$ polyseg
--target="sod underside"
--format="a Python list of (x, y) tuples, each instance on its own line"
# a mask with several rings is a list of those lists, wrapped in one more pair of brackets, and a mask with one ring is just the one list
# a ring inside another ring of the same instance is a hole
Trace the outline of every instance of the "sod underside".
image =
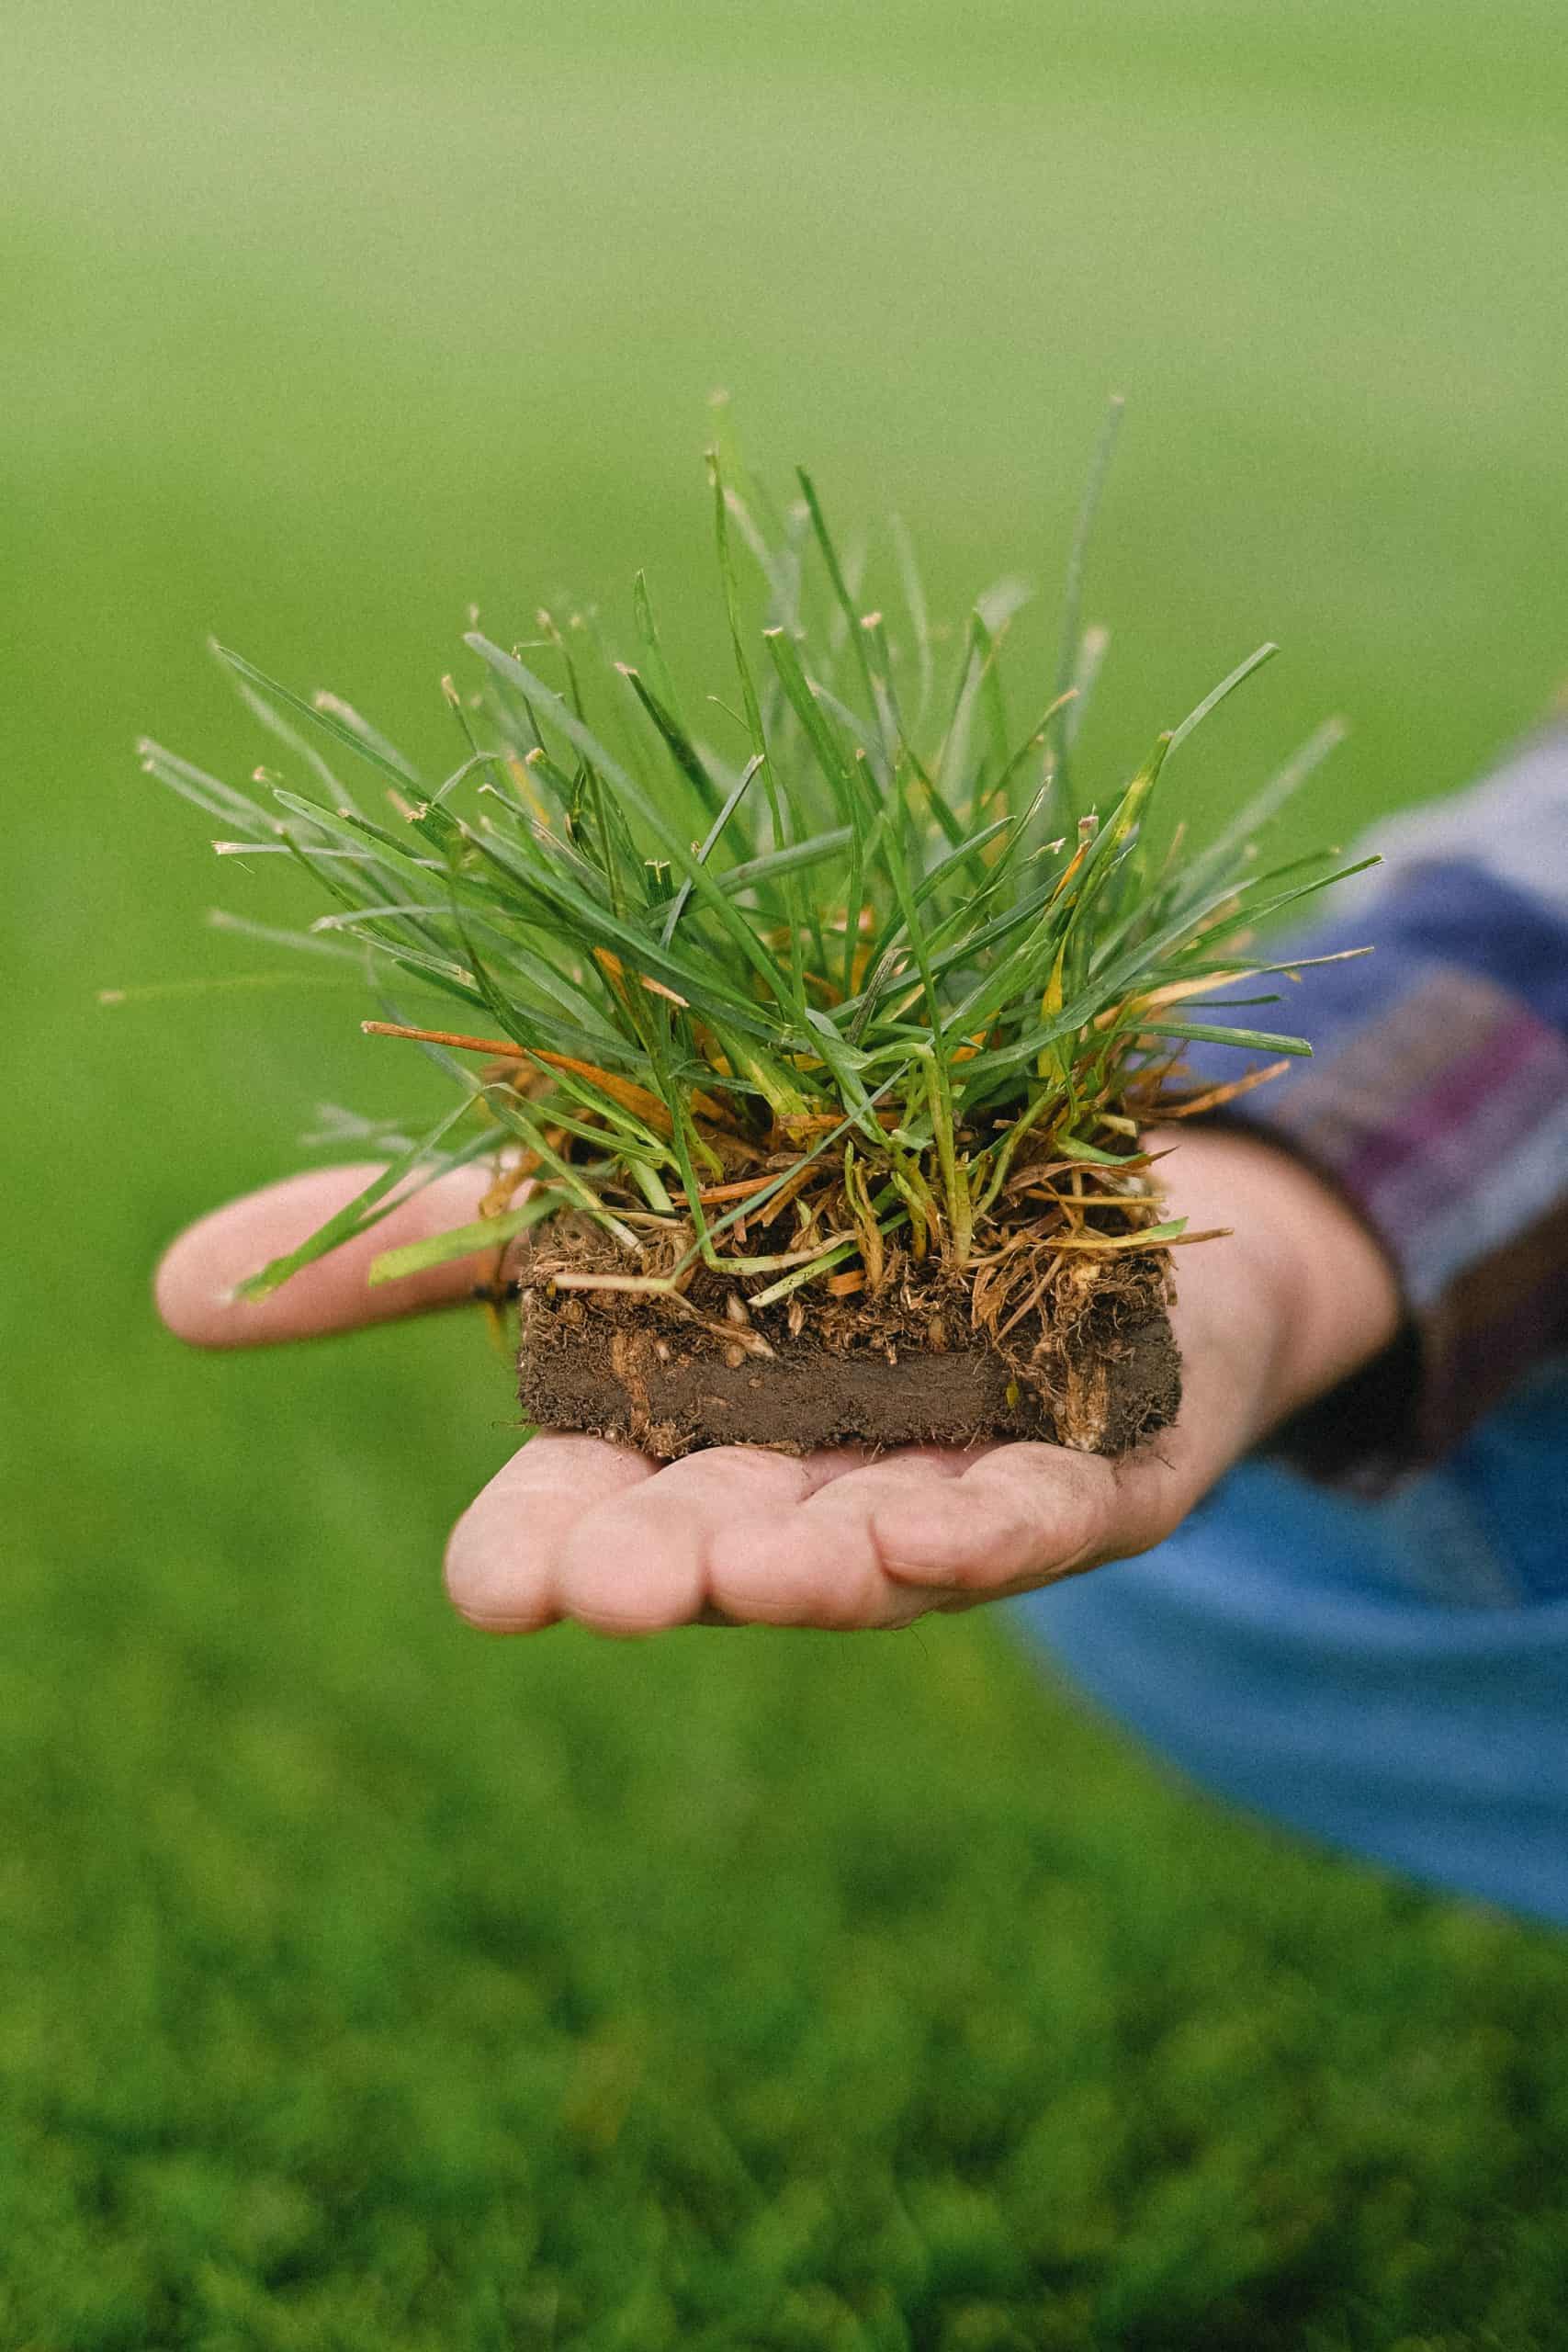
[[(824, 1315), (808, 1300), (735, 1319), (701, 1311), (697, 1286), (671, 1301), (604, 1291), (558, 1291), (534, 1268), (522, 1296), (518, 1396), (525, 1419), (542, 1427), (584, 1430), (632, 1443), (660, 1460), (673, 1460), (704, 1446), (757, 1442), (796, 1453), (836, 1444), (967, 1446), (1005, 1436), (1120, 1456), (1173, 1422), (1180, 1401), (1180, 1363), (1166, 1306), (1169, 1280), (1162, 1261), (1118, 1253), (1102, 1285), (1079, 1282), (1077, 1320), (1059, 1328), (1039, 1315), (1019, 1322), (999, 1343), (972, 1325), (961, 1277), (942, 1269), (898, 1300), (855, 1295)], [(731, 1284), (712, 1279), (720, 1297), (736, 1296)]]

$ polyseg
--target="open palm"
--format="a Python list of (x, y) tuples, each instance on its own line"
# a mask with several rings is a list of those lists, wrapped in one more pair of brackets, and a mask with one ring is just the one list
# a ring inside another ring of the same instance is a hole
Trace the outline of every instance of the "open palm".
[[(1232, 1235), (1181, 1251), (1176, 1327), (1184, 1359), (1185, 1400), (1178, 1422), (1152, 1446), (1117, 1463), (1039, 1443), (1005, 1443), (967, 1452), (906, 1448), (874, 1458), (855, 1448), (791, 1457), (749, 1447), (718, 1447), (663, 1467), (598, 1438), (544, 1431), (520, 1449), (458, 1521), (446, 1553), (447, 1591), (465, 1619), (494, 1633), (533, 1632), (568, 1617), (611, 1634), (643, 1634), (686, 1623), (748, 1623), (849, 1630), (900, 1627), (931, 1610), (967, 1608), (1145, 1550), (1169, 1533), (1215, 1480), (1285, 1412), (1343, 1376), (1392, 1333), (1397, 1310), (1393, 1281), (1371, 1238), (1314, 1178), (1273, 1150), (1236, 1136), (1201, 1131), (1179, 1139), (1164, 1167), (1174, 1208), (1199, 1228), (1229, 1225)], [(302, 1174), (231, 1203), (182, 1234), (159, 1268), (155, 1295), (166, 1324), (192, 1344), (220, 1348), (304, 1339), (449, 1303), (470, 1289), (472, 1261), (368, 1289), (367, 1265), (383, 1250), (472, 1219), (487, 1179), (474, 1170), (447, 1174), (376, 1227), (254, 1306), (231, 1300), (237, 1281), (295, 1244), (364, 1186), (371, 1171), (363, 1166)]]

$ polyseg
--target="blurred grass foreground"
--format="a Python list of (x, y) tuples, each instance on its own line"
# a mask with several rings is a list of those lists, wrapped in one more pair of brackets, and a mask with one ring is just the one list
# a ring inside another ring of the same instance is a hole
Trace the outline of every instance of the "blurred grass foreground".
[(144, 1277), (173, 1229), (220, 1196), (284, 1171), (322, 1099), (376, 1107), (377, 1073), (332, 995), (225, 989), (100, 1014), (101, 985), (233, 977), (255, 960), (199, 920), (220, 876), (130, 754), (143, 728), (243, 775), (254, 740), (199, 649), (212, 628), (299, 685), (333, 684), (413, 744), (445, 741), (438, 683), (471, 600), (503, 639), (558, 590), (614, 606), (642, 560), (691, 662), (708, 650), (701, 399), (728, 383), (755, 456), (809, 458), (839, 513), (902, 511), (918, 529), (936, 605), (1004, 568), (1054, 580), (1103, 391), (1132, 397), (1090, 599), (1117, 629), (1089, 754), (1109, 774), (1264, 633), (1288, 654), (1233, 712), (1196, 818), (1330, 707), (1357, 730), (1301, 824), (1319, 834), (1453, 784), (1544, 701), (1568, 662), (1559, 560), (1568, 475), (1559, 402), (1566, 198), (1560, 21), (1544, 1), (1057, 8), (608, 6), (140, 7), (19, 0), (1, 96), (6, 961), (16, 1064), (6, 1183), (6, 1546), (0, 1665), (0, 2345), (38, 2352), (761, 2346), (790, 2352), (1106, 2346), (1522, 2351), (1562, 2341), (1568, 1956), (1556, 1940), (1280, 1841), (1177, 1789), (1014, 1657), (1000, 1623), (943, 1621), (897, 1641), (694, 1637), (628, 1652), (571, 1637), (490, 1646), (446, 1620), (434, 1571), (446, 1522), (509, 1447), (507, 1374), (468, 1319), (255, 1362), (185, 1360), (152, 1326)]

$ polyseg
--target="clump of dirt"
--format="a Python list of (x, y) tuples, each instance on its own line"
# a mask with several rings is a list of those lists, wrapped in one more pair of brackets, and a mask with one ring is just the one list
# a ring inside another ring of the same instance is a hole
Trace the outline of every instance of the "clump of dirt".
[[(992, 1311), (998, 1264), (958, 1271), (935, 1258), (896, 1260), (875, 1295), (837, 1299), (809, 1288), (765, 1306), (753, 1306), (745, 1283), (700, 1266), (675, 1295), (572, 1285), (579, 1277), (622, 1279), (635, 1271), (609, 1238), (589, 1224), (558, 1218), (523, 1269), (519, 1396), (525, 1417), (536, 1424), (614, 1437), (666, 1462), (711, 1444), (749, 1442), (794, 1453), (838, 1443), (967, 1445), (992, 1438), (1034, 1439), (1110, 1455), (1122, 1454), (1171, 1424), (1181, 1400), (1179, 1359), (1169, 1322), (1170, 1279), (1164, 1253), (1111, 1250), (1047, 1256), (1005, 1320)], [(1004, 1276), (1010, 1300), (1020, 1290), (1015, 1265)]]

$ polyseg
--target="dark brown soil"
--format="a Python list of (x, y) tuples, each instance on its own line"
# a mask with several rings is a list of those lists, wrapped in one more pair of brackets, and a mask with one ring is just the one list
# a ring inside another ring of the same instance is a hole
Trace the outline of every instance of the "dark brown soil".
[(965, 1445), (998, 1437), (1041, 1440), (1115, 1456), (1168, 1427), (1180, 1405), (1180, 1363), (1169, 1323), (1168, 1261), (1156, 1255), (1085, 1253), (1062, 1270), (1042, 1308), (998, 1342), (976, 1326), (969, 1286), (945, 1271), (904, 1267), (891, 1295), (807, 1304), (809, 1293), (753, 1314), (733, 1285), (702, 1272), (683, 1298), (553, 1286), (558, 1271), (610, 1271), (621, 1262), (596, 1234), (557, 1232), (524, 1272), (519, 1397), (530, 1422), (616, 1438), (664, 1461), (715, 1443), (760, 1443), (792, 1452), (838, 1443)]

